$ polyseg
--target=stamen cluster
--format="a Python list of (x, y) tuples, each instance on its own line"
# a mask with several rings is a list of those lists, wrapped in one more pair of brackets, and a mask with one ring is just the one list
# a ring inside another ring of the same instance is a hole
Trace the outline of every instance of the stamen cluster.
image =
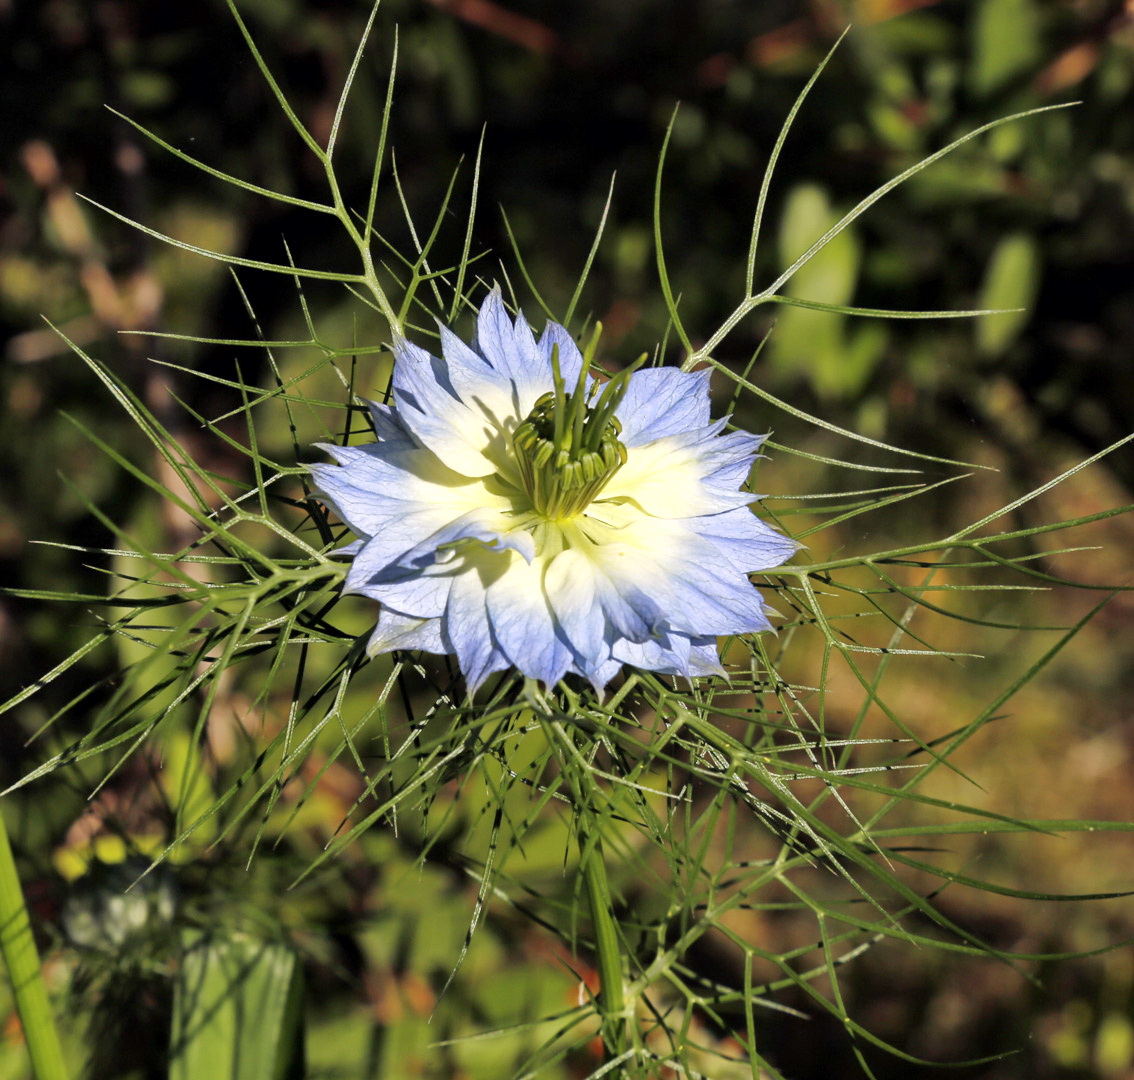
[(574, 389), (569, 394), (559, 367), (558, 347), (553, 347), (551, 361), (554, 390), (539, 397), (527, 418), (514, 430), (512, 441), (523, 486), (537, 512), (549, 520), (563, 520), (581, 513), (598, 495), (627, 459), (627, 450), (618, 437), (623, 427), (614, 414), (626, 393), (630, 375), (646, 360), (644, 356), (605, 383), (600, 392), (598, 381), (586, 382), (601, 329), (599, 324), (586, 350)]

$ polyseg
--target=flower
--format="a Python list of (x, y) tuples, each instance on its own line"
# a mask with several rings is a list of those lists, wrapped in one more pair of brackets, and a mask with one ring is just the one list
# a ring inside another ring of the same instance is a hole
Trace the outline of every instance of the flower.
[(511, 668), (551, 686), (569, 672), (585, 676), (599, 692), (624, 664), (689, 677), (721, 673), (715, 637), (771, 630), (760, 595), (746, 574), (782, 565), (798, 546), (757, 519), (749, 507), (758, 497), (741, 489), (763, 438), (738, 431), (723, 433), (726, 419), (709, 422), (708, 372), (688, 373), (666, 367), (631, 368), (604, 382), (589, 375), (597, 333), (583, 355), (565, 328), (551, 321), (537, 341), (522, 315), (510, 319), (497, 287), (483, 302), (472, 347), (441, 326), (442, 360), (401, 338), (394, 343), (393, 406), (369, 403), (378, 441), (360, 446), (321, 445), (338, 463), (309, 465), (321, 496), (360, 538), (340, 552), (354, 556), (344, 589), (380, 601), (379, 619), (367, 648), (372, 655), (400, 648), (455, 654), (471, 693), (493, 672)]

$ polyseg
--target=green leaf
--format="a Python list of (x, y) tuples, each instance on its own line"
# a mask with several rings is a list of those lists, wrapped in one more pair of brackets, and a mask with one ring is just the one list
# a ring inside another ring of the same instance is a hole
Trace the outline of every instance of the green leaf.
[(1041, 274), (1039, 248), (1033, 237), (1022, 232), (1004, 237), (995, 248), (987, 268), (981, 294), (981, 307), (991, 309), (1001, 309), (1000, 313), (982, 315), (976, 327), (977, 346), (982, 354), (993, 357), (1005, 352), (1018, 337), (1031, 317), (1031, 308), (1038, 292)]
[(970, 69), (970, 83), (975, 93), (981, 96), (990, 95), (1018, 76), (1041, 63), (1044, 52), (1040, 35), (1042, 23), (1037, 5), (1031, 0), (980, 0), (972, 26), (972, 65)]
[(174, 983), (173, 1024), (170, 1049), (169, 1080), (299, 1080), (304, 1076), (303, 1003), (302, 969), (297, 953), (283, 944), (263, 942), (239, 933), (228, 937), (198, 937), (196, 930), (186, 935), (186, 951)]

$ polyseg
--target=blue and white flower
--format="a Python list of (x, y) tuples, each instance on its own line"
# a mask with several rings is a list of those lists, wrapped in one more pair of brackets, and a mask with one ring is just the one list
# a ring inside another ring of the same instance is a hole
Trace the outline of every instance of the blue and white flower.
[(708, 373), (635, 365), (606, 382), (589, 374), (597, 334), (584, 356), (563, 326), (550, 322), (537, 341), (522, 315), (510, 319), (497, 288), (483, 302), (472, 347), (441, 327), (442, 359), (400, 338), (394, 345), (393, 405), (369, 404), (378, 441), (360, 446), (322, 445), (338, 464), (310, 465), (320, 495), (360, 538), (342, 552), (354, 555), (344, 588), (380, 601), (379, 619), (368, 646), (371, 655), (401, 648), (455, 654), (471, 692), (493, 672), (513, 668), (550, 686), (574, 672), (601, 690), (623, 665), (690, 677), (721, 673), (716, 637), (771, 630), (760, 594), (746, 575), (782, 565), (798, 546), (757, 519), (749, 507), (758, 497), (742, 489), (763, 438), (738, 431), (724, 433), (725, 419), (710, 422)]

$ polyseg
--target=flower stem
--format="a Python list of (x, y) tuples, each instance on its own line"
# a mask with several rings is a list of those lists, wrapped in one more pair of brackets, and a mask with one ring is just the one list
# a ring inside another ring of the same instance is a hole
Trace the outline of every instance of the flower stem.
[(576, 824), (581, 857), (581, 869), (590, 909), (600, 981), (598, 1004), (602, 1022), (602, 1036), (608, 1059), (618, 1058), (626, 1049), (625, 1003), (622, 958), (613, 913), (603, 848), (599, 836), (587, 837), (582, 822), (577, 819)]
[(0, 953), (7, 969), (36, 1080), (67, 1080), (68, 1072), (65, 1064), (13, 855), (4, 821), (0, 814)]

